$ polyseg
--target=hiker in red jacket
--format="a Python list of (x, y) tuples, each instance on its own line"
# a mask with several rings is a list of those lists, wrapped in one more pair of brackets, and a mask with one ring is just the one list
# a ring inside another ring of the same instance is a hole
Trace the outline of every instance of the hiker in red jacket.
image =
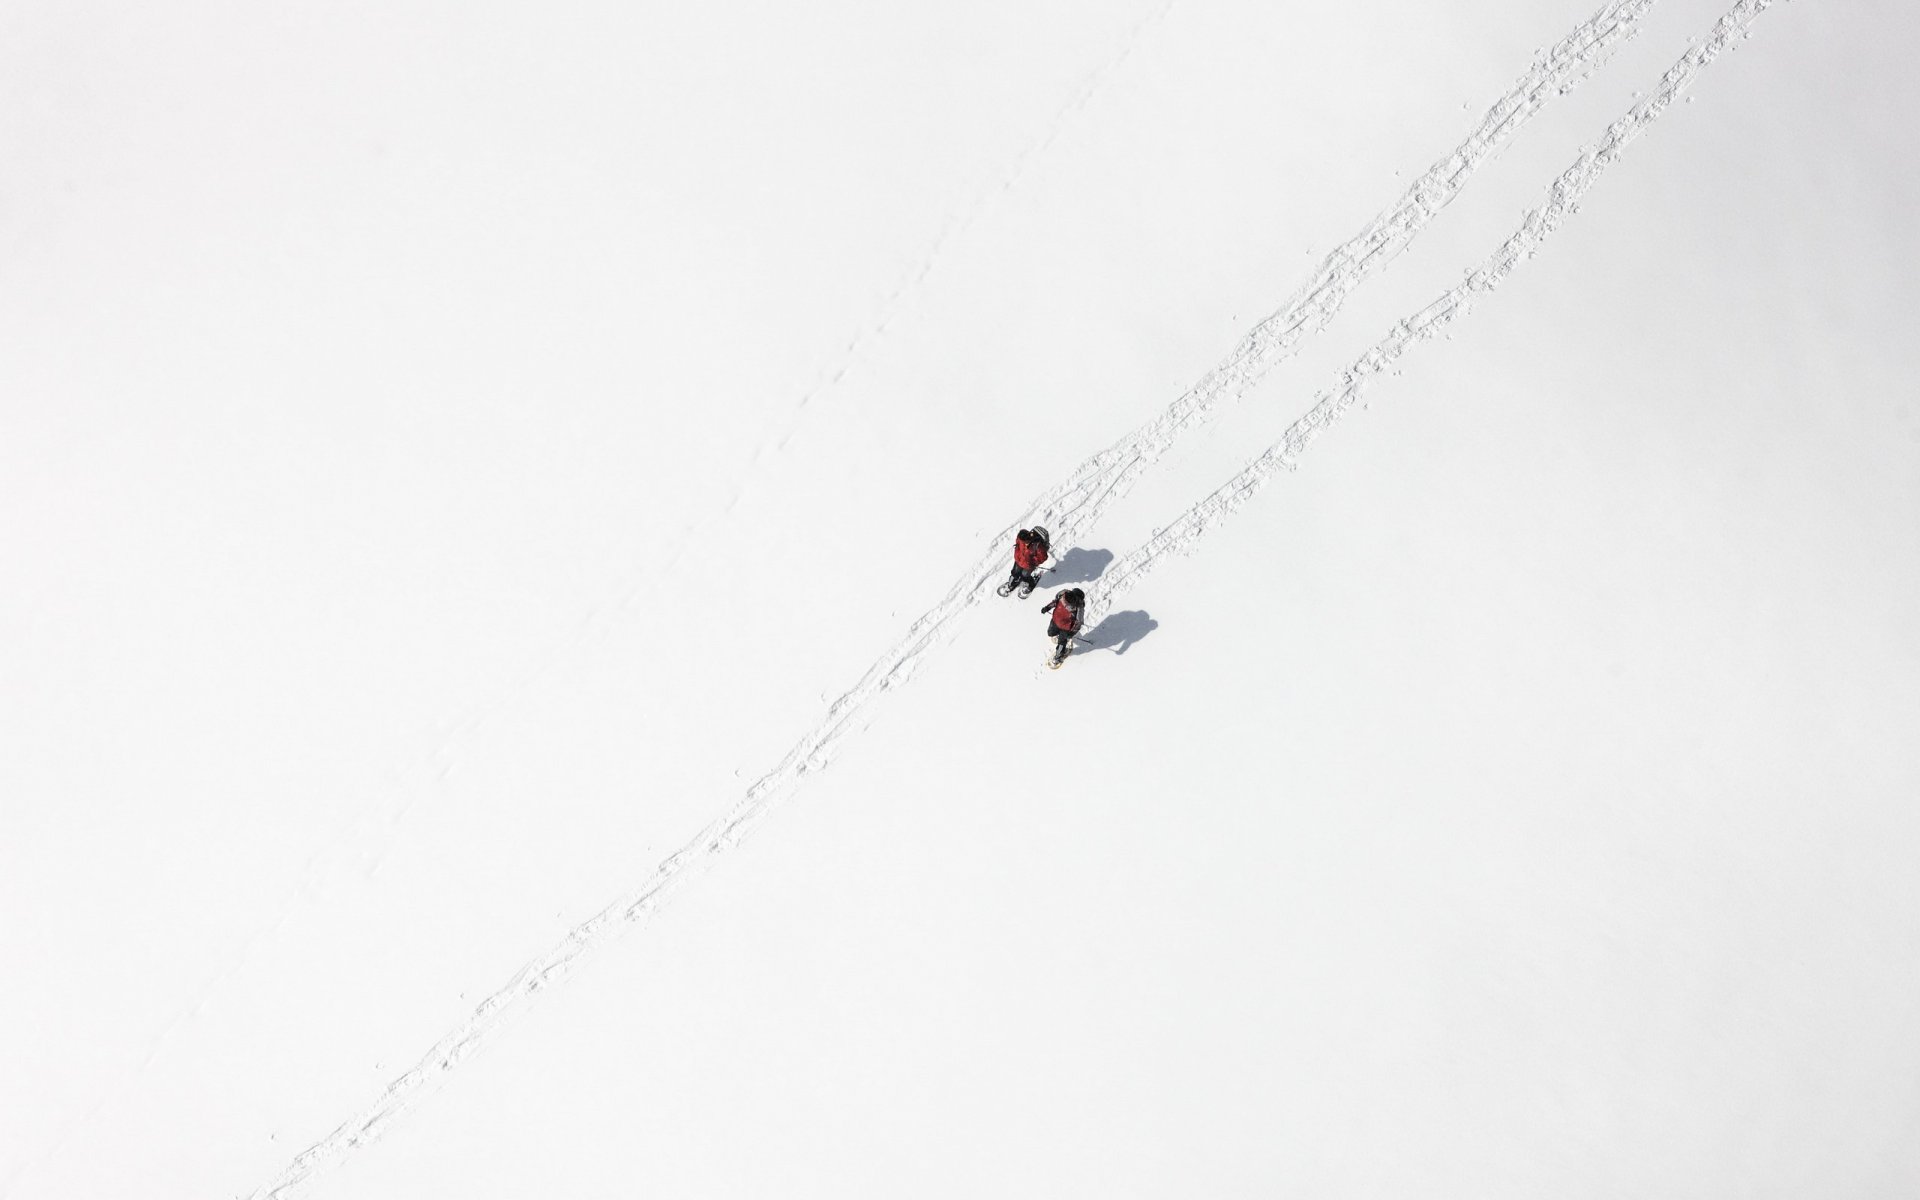
[(1070, 640), (1081, 628), (1084, 609), (1084, 592), (1078, 588), (1063, 589), (1041, 610), (1052, 615), (1046, 632), (1056, 641), (1056, 649), (1049, 664), (1056, 667), (1067, 657)]
[(1030, 595), (1037, 583), (1037, 571), (1048, 558), (1050, 552), (1048, 531), (1043, 527), (1037, 525), (1031, 529), (1018, 530), (1014, 552), (1014, 565), (1008, 581), (997, 589), (1000, 596), (1009, 596), (1016, 586), (1021, 587), (1020, 596), (1023, 600)]

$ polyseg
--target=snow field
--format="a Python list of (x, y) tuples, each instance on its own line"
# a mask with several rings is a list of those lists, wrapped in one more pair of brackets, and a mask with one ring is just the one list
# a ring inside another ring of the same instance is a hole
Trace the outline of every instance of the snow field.
[[(208, 484), (196, 443), (147, 492), (165, 512), (202, 479), (202, 525), (245, 532), (235, 514), (276, 477), (319, 541), (369, 552), (261, 589), (257, 548), (208, 578), (210, 559), (150, 560), (206, 579), (231, 619), (216, 635), (182, 602), (170, 628), (198, 633), (185, 650), (118, 615), (64, 611), (73, 644), (121, 631), (156, 691), (185, 698), (176, 725), (123, 701), (153, 752), (120, 759), (52, 737), (25, 762), (40, 781), (9, 912), (47, 911), (49, 895), (131, 896), (152, 843), (137, 811), (72, 804), (86, 762), (104, 798), (143, 762), (155, 829), (172, 829), (169, 879), (202, 882), (198, 909), (156, 896), (135, 926), (129, 904), (28, 928), (26, 954), (75, 973), (15, 995), (6, 1027), (40, 1031), (44, 1057), (8, 1053), (29, 1151), (0, 1165), (19, 1194), (238, 1194), (377, 1094), (313, 1194), (1227, 1194), (1319, 1185), (1321, 1191), (1897, 1193), (1911, 1175), (1910, 994), (1916, 649), (1911, 360), (1887, 326), (1911, 282), (1888, 266), (1905, 237), (1898, 128), (1831, 103), (1834, 63), (1898, 112), (1902, 71), (1869, 19), (1806, 3), (1776, 6), (1752, 46), (1611, 169), (1582, 210), (1459, 336), (1381, 376), (1375, 420), (1350, 417), (1304, 469), (1200, 543), (1201, 552), (1109, 599), (1137, 640), (1123, 656), (1095, 650), (1050, 675), (1036, 601), (1023, 608), (960, 589), (937, 656), (900, 632), (976, 549), (984, 558), (1005, 503), (1151, 415), (1210, 366), (1273, 288), (1272, 263), (1297, 226), (1321, 239), (1360, 221), (1402, 183), (1349, 186), (1427, 161), (1472, 122), (1408, 98), (1498, 91), (1538, 45), (1591, 14), (1496, 12), (1496, 4), (1355, 13), (1351, 27), (1171, 8), (1104, 17), (1096, 39), (1061, 10), (1033, 83), (986, 110), (979, 157), (927, 155), (923, 209), (899, 196), (873, 214), (945, 213), (897, 237), (838, 199), (852, 161), (899, 161), (921, 123), (830, 169), (802, 170), (808, 112), (790, 102), (763, 150), (705, 160), (686, 146), (682, 186), (649, 185), (715, 232), (669, 271), (643, 312), (678, 317), (645, 351), (609, 351), (607, 312), (635, 310), (614, 269), (491, 409), (460, 413), (398, 335), (419, 454), (385, 446), (389, 476), (358, 473), (372, 408), (338, 415), (331, 467), (264, 408), (253, 482)], [(1720, 8), (1661, 4), (1603, 80), (1616, 101), (1598, 125), (1572, 118), (1493, 156), (1487, 181), (1375, 285), (1336, 327), (1085, 527), (1080, 548), (1122, 556), (1245, 464), (1324, 388), (1331, 373), (1511, 233), (1526, 156), (1589, 142), (1628, 102), (1624, 68), (1657, 56), (1642, 88)], [(590, 923), (812, 729), (834, 771), (643, 937), (613, 940)], [(396, 1073), (570, 929), (608, 951), (401, 1123), (386, 1124)], [(1208, 144), (1252, 146), (1264, 77), (1354, 107), (1290, 132), (1272, 155), (1206, 153)], [(210, 777), (194, 700), (227, 702), (275, 740)], [(913, 683), (831, 711), (851, 661), (913, 667)], [(117, 938), (143, 937), (152, 994), (100, 987)], [(1184, 153), (1242, 186), (1137, 187)], [(12, 719), (77, 731), (125, 660), (66, 706)], [(843, 117), (902, 85), (883, 69), (826, 95)], [(418, 275), (426, 297), (464, 253), (487, 245), (485, 216)], [(749, 38), (762, 71), (782, 70), (797, 31), (776, 23)], [(539, 411), (514, 399), (531, 381), (591, 384)], [(80, 852), (111, 810), (126, 841), (117, 860)], [(876, 36), (876, 64), (932, 30), (909, 21)], [(767, 208), (754, 174), (801, 184), (799, 203)], [(487, 48), (540, 66), (565, 37)], [(122, 462), (155, 463), (152, 438), (126, 437)], [(803, 303), (801, 283), (840, 280), (839, 298)], [(705, 277), (703, 308), (663, 282)], [(443, 362), (481, 352), (486, 338), (446, 342)], [(237, 699), (264, 692), (300, 701), (266, 712)], [(541, 140), (492, 160), (502, 180)], [(310, 559), (316, 539), (286, 543), (284, 562)]]

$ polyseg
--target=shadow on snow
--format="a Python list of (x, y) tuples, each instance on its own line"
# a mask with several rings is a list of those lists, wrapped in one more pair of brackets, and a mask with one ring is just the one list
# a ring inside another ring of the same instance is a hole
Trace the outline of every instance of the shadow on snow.
[(1158, 627), (1158, 622), (1147, 613), (1139, 610), (1130, 610), (1110, 614), (1083, 636), (1087, 648), (1110, 650), (1117, 654), (1123, 654)]
[(1094, 550), (1075, 547), (1069, 550), (1040, 576), (1040, 586), (1057, 588), (1093, 582), (1098, 579), (1115, 558), (1113, 551), (1104, 549)]

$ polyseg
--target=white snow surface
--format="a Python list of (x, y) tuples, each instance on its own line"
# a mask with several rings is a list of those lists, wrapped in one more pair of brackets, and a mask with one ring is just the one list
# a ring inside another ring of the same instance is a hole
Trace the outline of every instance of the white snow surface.
[[(1920, 1178), (1920, 351), (1915, 345), (1920, 13), (1887, 0), (1468, 0), (635, 6), (411, 1), (335, 8), (34, 3), (0, 22), (0, 944), (0, 1198), (411, 1197), (1908, 1196)], [(1014, 528), (1049, 525), (1061, 568), (1027, 601), (997, 598)], [(1040, 602), (1070, 582), (1091, 598), (1090, 642), (1052, 673)]]

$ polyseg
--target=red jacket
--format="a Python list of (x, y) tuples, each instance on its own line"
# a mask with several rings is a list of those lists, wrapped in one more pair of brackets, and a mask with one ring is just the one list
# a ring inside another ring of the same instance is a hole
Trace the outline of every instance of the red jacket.
[(1015, 565), (1023, 570), (1032, 570), (1045, 562), (1048, 557), (1047, 545), (1037, 539), (1021, 538), (1016, 541), (1014, 556)]
[(1053, 627), (1060, 632), (1076, 633), (1080, 626), (1080, 613), (1069, 606), (1065, 600), (1056, 598), (1051, 607)]

